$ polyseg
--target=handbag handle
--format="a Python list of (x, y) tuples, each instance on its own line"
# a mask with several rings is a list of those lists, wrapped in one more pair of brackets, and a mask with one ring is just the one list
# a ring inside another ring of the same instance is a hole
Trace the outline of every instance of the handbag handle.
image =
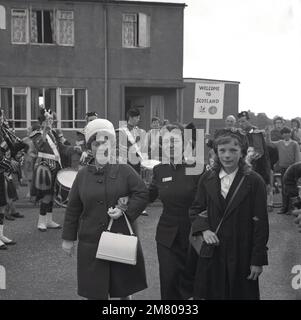
[[(122, 213), (126, 221), (131, 236), (135, 236), (135, 235), (130, 224), (126, 215), (123, 211)], [(111, 231), (112, 223), (113, 225), (114, 220), (115, 219), (111, 218), (108, 226), (107, 231)]]

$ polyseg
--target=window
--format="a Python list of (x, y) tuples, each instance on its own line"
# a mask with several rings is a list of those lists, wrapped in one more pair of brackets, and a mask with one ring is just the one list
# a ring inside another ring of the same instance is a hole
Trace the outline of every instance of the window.
[(28, 38), (27, 29), (28, 23), (27, 10), (25, 9), (12, 9), (12, 43), (25, 44), (28, 42)]
[(122, 38), (123, 43), (123, 47), (131, 48), (140, 47), (144, 48), (146, 47), (150, 47), (150, 18), (148, 15), (141, 13), (135, 14), (130, 13), (126, 14), (123, 14)]
[(2, 109), (6, 118), (11, 120), (13, 118), (12, 113), (12, 89), (10, 88), (0, 88), (0, 109)]
[(42, 10), (32, 9), (28, 18), (28, 9), (12, 9), (12, 43), (17, 44), (24, 44), (28, 43), (39, 44), (52, 44), (56, 43), (63, 46), (74, 46), (74, 15), (73, 11), (53, 10)]
[(4, 6), (0, 5), (0, 31), (1, 29), (4, 30), (6, 29), (6, 11)]
[(14, 87), (12, 88), (0, 88), (0, 109), (3, 109), (5, 116), (9, 122), (11, 127), (22, 130), (37, 122), (39, 114), (40, 106), (43, 105), (56, 113), (57, 117), (57, 127), (60, 128), (67, 129), (84, 128), (85, 124), (85, 115), (87, 111), (87, 89), (61, 88), (44, 88), (34, 87), (30, 88), (26, 87)]
[(66, 46), (73, 46), (74, 44), (74, 18), (73, 11), (66, 11), (58, 10), (57, 15), (57, 32), (58, 44)]
[(61, 128), (84, 128), (85, 124), (85, 114), (87, 109), (86, 96), (86, 89), (80, 89), (60, 88), (61, 112)]
[(53, 11), (43, 10), (32, 10), (31, 12), (30, 27), (31, 25), (30, 34), (30, 42), (33, 43), (47, 43), (49, 44), (54, 43), (54, 15)]
[(56, 103), (56, 89), (54, 88), (31, 88), (31, 108), (30, 112), (31, 116), (31, 124), (35, 123), (38, 119), (39, 115), (40, 106), (44, 105), (47, 109), (51, 109), (53, 112), (57, 112)]
[(27, 128), (27, 87), (16, 87), (14, 88), (0, 88), (0, 109), (4, 109), (4, 114), (6, 118), (9, 122), (10, 126), (14, 128)]

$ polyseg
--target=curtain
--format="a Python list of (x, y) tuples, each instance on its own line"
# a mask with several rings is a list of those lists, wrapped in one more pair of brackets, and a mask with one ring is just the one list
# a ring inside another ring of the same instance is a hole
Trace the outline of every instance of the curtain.
[(43, 15), (44, 39), (43, 43), (53, 43), (53, 12), (49, 11), (43, 11)]
[(69, 45), (73, 45), (74, 41), (74, 27), (73, 12), (71, 11), (59, 11), (58, 28), (59, 26), (59, 44)]
[[(22, 128), (26, 127), (26, 95), (14, 95), (14, 110), (15, 112), (14, 117), (15, 121), (14, 121), (16, 129), (17, 128)], [(24, 120), (22, 121), (16, 121), (18, 120)]]
[(77, 121), (85, 119), (86, 107), (86, 90), (84, 89), (76, 89), (75, 92), (75, 127), (78, 128), (83, 128), (85, 125), (85, 121)]
[(39, 103), (40, 89), (38, 88), (32, 88), (31, 91), (31, 119), (33, 120), (37, 120), (39, 115)]
[(46, 108), (50, 108), (53, 112), (56, 112), (57, 108), (56, 107), (56, 89), (52, 88), (48, 88), (50, 89), (45, 89), (45, 104)]
[(16, 43), (26, 43), (26, 14), (24, 15), (18, 15), (13, 13), (12, 16), (12, 41)]
[(134, 14), (126, 14), (124, 15), (123, 16), (123, 46), (126, 47), (132, 47), (136, 46), (137, 42), (136, 36), (137, 34), (136, 28), (137, 30), (137, 16)]
[(37, 20), (37, 11), (33, 11), (31, 12), (30, 27), (30, 35), (31, 43), (37, 43), (38, 41), (38, 37)]
[[(62, 128), (72, 128), (73, 126), (73, 96), (61, 96), (61, 112)], [(70, 121), (65, 121), (63, 120), (72, 120)]]

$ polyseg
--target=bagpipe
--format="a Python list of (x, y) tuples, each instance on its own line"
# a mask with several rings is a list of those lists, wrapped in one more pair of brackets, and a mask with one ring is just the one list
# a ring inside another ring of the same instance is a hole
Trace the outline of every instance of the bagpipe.
[(13, 133), (8, 124), (8, 123), (4, 117), (4, 115), (3, 110), (0, 110), (0, 133), (3, 139), (6, 143), (7, 147), (2, 146), (4, 152), (6, 152), (10, 150), (11, 154), (11, 157), (15, 159), (16, 161), (20, 161), (24, 154), (28, 149), (29, 148), (27, 144), (23, 142), (20, 138)]

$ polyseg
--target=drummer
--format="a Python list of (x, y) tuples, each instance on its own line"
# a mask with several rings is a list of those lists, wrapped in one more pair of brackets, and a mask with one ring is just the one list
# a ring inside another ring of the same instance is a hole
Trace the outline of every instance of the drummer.
[(163, 202), (163, 211), (160, 217), (156, 232), (157, 252), (158, 256), (161, 294), (161, 299), (179, 300), (186, 299), (192, 295), (192, 280), (185, 271), (186, 264), (189, 245), (190, 222), (188, 212), (189, 208), (193, 202), (198, 182), (200, 175), (190, 175), (186, 174), (186, 170), (189, 166), (183, 159), (184, 142), (183, 135), (184, 128), (179, 124), (168, 124), (165, 133), (162, 139), (163, 163), (156, 165), (153, 170), (153, 177), (152, 182), (149, 188), (149, 198), (152, 203), (157, 197)]
[(41, 131), (37, 131), (31, 138), (38, 153), (34, 168), (33, 181), (33, 188), (35, 189), (36, 201), (40, 201), (40, 211), (38, 223), (38, 230), (44, 232), (48, 229), (57, 229), (61, 228), (59, 224), (55, 223), (52, 218), (53, 199), (54, 191), (54, 185), (57, 173), (62, 168), (61, 159), (61, 155), (68, 156), (72, 151), (80, 152), (77, 146), (73, 147), (66, 146), (60, 143), (57, 134), (52, 128), (54, 118), (54, 114), (51, 110), (47, 110), (41, 107), (40, 112), (39, 121), (41, 125)]

